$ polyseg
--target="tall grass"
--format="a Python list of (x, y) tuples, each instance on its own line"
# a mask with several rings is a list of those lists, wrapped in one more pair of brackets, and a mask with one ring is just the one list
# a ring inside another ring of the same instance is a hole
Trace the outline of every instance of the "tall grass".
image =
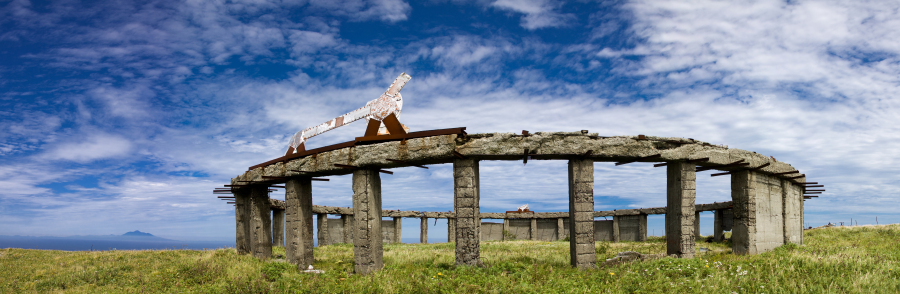
[[(238, 254), (232, 249), (201, 251), (183, 250), (77, 252), (13, 249), (0, 249), (0, 293), (33, 292), (114, 293), (255, 293), (278, 292), (303, 293), (689, 293), (697, 292), (730, 293), (900, 293), (900, 225), (826, 228), (805, 232), (805, 246), (787, 245), (768, 253), (752, 256), (732, 255), (728, 244), (699, 242), (697, 247), (710, 249), (691, 259), (666, 258), (583, 271), (569, 267), (568, 242), (509, 241), (481, 243), (483, 267), (455, 267), (453, 244), (385, 244), (385, 269), (370, 276), (353, 275), (353, 249), (351, 245), (339, 244), (316, 248), (316, 268), (326, 270), (324, 274), (305, 273), (278, 258), (284, 255), (284, 248), (275, 248), (275, 259), (264, 261)], [(598, 260), (610, 258), (620, 252), (665, 253), (665, 239), (656, 237), (647, 242), (597, 243)]]

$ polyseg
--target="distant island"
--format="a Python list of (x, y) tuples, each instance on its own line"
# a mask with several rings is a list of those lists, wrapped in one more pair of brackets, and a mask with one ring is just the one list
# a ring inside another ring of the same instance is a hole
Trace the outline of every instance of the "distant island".
[(134, 231), (125, 233), (121, 236), (138, 236), (155, 237), (152, 234), (139, 231), (140, 230), (136, 230)]

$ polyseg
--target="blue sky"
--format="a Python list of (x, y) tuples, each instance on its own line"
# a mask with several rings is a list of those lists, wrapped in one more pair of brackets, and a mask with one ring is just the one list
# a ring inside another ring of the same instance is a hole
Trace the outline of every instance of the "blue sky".
[[(900, 175), (900, 110), (900, 3), (892, 1), (509, 1), (318, 1), (12, 1), (0, 1), (0, 224), (0, 235), (88, 235), (119, 234), (137, 229), (172, 239), (228, 240), (234, 237), (233, 209), (210, 193), (251, 166), (282, 155), (293, 133), (348, 112), (379, 96), (402, 71), (414, 77), (403, 91), (405, 103), (402, 121), (414, 131), (465, 126), (469, 132), (574, 131), (586, 129), (605, 135), (640, 135), (687, 137), (769, 155), (792, 164), (828, 190), (821, 198), (806, 201), (806, 223), (813, 225), (858, 219), (859, 223), (899, 223)], [(521, 162), (482, 162), (482, 211), (506, 211), (528, 202), (536, 211), (566, 211), (565, 161), (532, 161), (523, 166)], [(647, 164), (595, 163), (597, 210), (665, 206), (665, 171)], [(453, 209), (451, 167), (442, 164), (427, 170), (410, 168), (383, 177), (384, 209), (447, 211)], [(314, 184), (315, 204), (350, 206), (350, 179), (346, 176)], [(698, 203), (730, 200), (728, 177), (708, 177), (712, 171), (698, 174)], [(310, 140), (310, 148), (346, 141), (363, 133), (364, 124), (359, 122)], [(404, 235), (416, 236), (418, 223), (408, 219)], [(711, 216), (704, 214), (704, 232), (708, 233)]]

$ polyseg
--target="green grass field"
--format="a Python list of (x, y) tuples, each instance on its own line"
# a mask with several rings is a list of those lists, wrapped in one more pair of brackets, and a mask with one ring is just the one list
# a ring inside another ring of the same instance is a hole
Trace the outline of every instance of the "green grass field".
[[(323, 274), (302, 273), (296, 267), (277, 260), (261, 261), (228, 249), (201, 251), (183, 250), (75, 252), (40, 250), (0, 249), (0, 293), (37, 292), (110, 293), (397, 293), (695, 293), (900, 293), (900, 225), (826, 228), (806, 231), (804, 246), (787, 245), (768, 253), (752, 256), (733, 256), (728, 244), (698, 243), (698, 247), (711, 249), (694, 259), (666, 258), (583, 271), (569, 267), (568, 242), (509, 241), (511, 242), (482, 242), (483, 267), (455, 267), (453, 244), (385, 244), (385, 269), (368, 276), (353, 275), (352, 245), (339, 244), (316, 249), (316, 267), (327, 272)], [(656, 237), (647, 242), (597, 243), (598, 257), (601, 261), (623, 251), (633, 250), (643, 253), (665, 253), (664, 239)], [(284, 255), (284, 248), (275, 248), (275, 256)]]

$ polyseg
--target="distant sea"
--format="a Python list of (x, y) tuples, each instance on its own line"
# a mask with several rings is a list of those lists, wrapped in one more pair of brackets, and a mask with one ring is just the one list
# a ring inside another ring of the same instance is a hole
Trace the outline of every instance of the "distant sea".
[[(198, 250), (224, 248), (231, 248), (235, 247), (234, 241), (183, 241), (173, 240), (156, 237), (146, 237), (138, 236), (134, 237), (109, 235), (111, 236), (89, 236), (55, 237), (9, 236), (0, 236), (0, 248), (42, 249), (47, 250), (82, 251), (131, 250), (166, 250), (181, 249)], [(402, 238), (403, 243), (411, 244), (419, 243), (419, 238)], [(447, 238), (430, 238), (428, 243), (447, 243)], [(315, 238), (314, 243), (318, 245)]]
[(47, 237), (17, 236), (0, 236), (0, 248), (12, 248), (79, 251), (128, 250), (139, 250), (188, 249), (197, 250), (235, 247), (234, 241), (182, 241), (153, 237), (102, 236)]

